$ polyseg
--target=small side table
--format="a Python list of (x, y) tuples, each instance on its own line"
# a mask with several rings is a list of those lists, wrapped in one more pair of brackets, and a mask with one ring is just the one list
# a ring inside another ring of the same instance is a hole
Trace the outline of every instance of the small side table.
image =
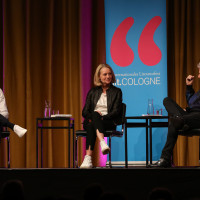
[[(50, 117), (48, 118), (37, 118), (36, 121), (36, 166), (38, 169), (39, 165), (39, 153), (38, 136), (38, 132), (40, 129), (41, 137), (41, 169), (43, 166), (43, 129), (67, 129), (68, 131), (68, 167), (70, 168), (70, 148), (71, 131), (72, 129), (73, 139), (73, 168), (75, 167), (74, 158), (74, 119), (69, 117)], [(55, 120), (60, 121), (67, 121), (68, 123), (68, 125), (66, 126), (44, 126), (43, 123), (45, 121), (57, 121)]]
[[(146, 129), (146, 167), (148, 167), (149, 160), (148, 155), (149, 146), (148, 143), (148, 136), (150, 136), (150, 164), (152, 164), (152, 128), (164, 127), (168, 127), (168, 116), (160, 116), (152, 115), (148, 115), (146, 116), (128, 116), (126, 117), (125, 130), (125, 167), (128, 168), (128, 160), (127, 143), (127, 136), (128, 128), (142, 128), (142, 127)], [(167, 119), (167, 122), (154, 122), (156, 121), (153, 121), (158, 119)], [(126, 120), (144, 120), (144, 122), (137, 122), (133, 121), (129, 122)]]

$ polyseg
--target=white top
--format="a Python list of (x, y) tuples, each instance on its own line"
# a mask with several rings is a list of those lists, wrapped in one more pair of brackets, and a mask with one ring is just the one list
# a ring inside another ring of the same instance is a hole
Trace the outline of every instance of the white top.
[(9, 115), (6, 103), (5, 97), (3, 92), (0, 88), (0, 114), (4, 116), (4, 117), (8, 119)]
[(99, 111), (102, 113), (102, 117), (104, 115), (106, 115), (108, 114), (107, 107), (107, 95), (103, 93), (102, 92), (100, 99), (98, 101), (94, 111)]

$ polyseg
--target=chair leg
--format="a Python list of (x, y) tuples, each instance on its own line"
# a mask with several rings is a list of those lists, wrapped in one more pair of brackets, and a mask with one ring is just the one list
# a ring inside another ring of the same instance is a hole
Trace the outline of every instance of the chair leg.
[(10, 141), (8, 136), (7, 139), (7, 153), (8, 159), (7, 157), (8, 161), (8, 168), (10, 168)]
[(76, 135), (75, 144), (75, 167), (78, 168), (78, 138)]
[(109, 156), (109, 167), (112, 168), (111, 159), (111, 136), (109, 136), (109, 145), (110, 149)]

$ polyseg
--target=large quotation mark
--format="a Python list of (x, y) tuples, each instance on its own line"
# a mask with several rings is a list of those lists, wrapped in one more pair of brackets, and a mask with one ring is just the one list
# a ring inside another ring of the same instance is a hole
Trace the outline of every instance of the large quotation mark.
[(113, 60), (118, 66), (125, 67), (129, 65), (133, 62), (134, 56), (134, 54), (132, 50), (129, 46), (126, 41), (126, 36), (129, 30), (133, 24), (134, 23), (134, 19), (132, 17), (128, 17), (119, 25), (114, 34), (112, 39), (110, 48), (111, 56)]
[(150, 20), (143, 30), (139, 40), (138, 49), (139, 56), (141, 60), (145, 65), (152, 66), (157, 64), (160, 62), (162, 55), (161, 51), (155, 43), (153, 39), (154, 34), (156, 29), (157, 29), (160, 24), (162, 20), (160, 16), (156, 16)]
[[(124, 21), (123, 20), (116, 30), (113, 36), (111, 43), (110, 52), (111, 50), (111, 56), (115, 64), (121, 67), (125, 67), (129, 65), (133, 62), (134, 58), (134, 54), (132, 50), (126, 41), (126, 37), (128, 32), (132, 26), (135, 20), (131, 17), (127, 17)], [(160, 24), (162, 20), (160, 16), (156, 16), (150, 20), (147, 24), (143, 30), (139, 40), (138, 49), (138, 53), (141, 60), (145, 65), (152, 66), (157, 64), (160, 62), (162, 55), (161, 51), (155, 43), (153, 39), (154, 34), (156, 30)]]

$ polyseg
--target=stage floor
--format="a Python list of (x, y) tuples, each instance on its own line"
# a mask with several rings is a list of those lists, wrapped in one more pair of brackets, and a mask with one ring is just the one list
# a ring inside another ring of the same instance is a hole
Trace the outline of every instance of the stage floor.
[(72, 197), (75, 199), (83, 199), (83, 194), (86, 187), (94, 183), (101, 184), (105, 192), (115, 192), (123, 194), (128, 200), (131, 199), (144, 200), (152, 189), (156, 187), (166, 187), (172, 191), (177, 199), (189, 199), (189, 197), (200, 197), (199, 183), (200, 181), (200, 168), (174, 168), (164, 169), (140, 167), (132, 167), (127, 169), (123, 168), (114, 168), (78, 169), (69, 169), (65, 168), (57, 169), (53, 168), (25, 169), (0, 169), (0, 187), (6, 181), (16, 179), (23, 181), (25, 193), (27, 200), (38, 200), (48, 196), (56, 197), (67, 196)]

